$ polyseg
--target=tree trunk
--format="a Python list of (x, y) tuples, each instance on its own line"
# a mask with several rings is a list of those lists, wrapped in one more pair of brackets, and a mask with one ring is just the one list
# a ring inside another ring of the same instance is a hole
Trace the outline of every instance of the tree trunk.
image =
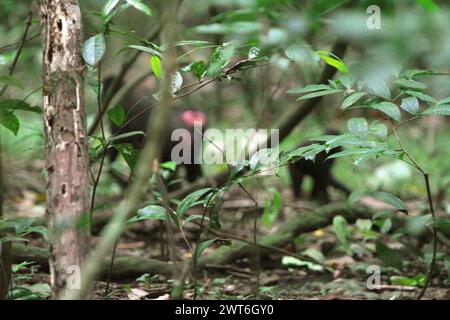
[(44, 42), (43, 63), (43, 92), (44, 126), (46, 137), (46, 169), (48, 174), (47, 195), (47, 210), (50, 241), (50, 267), (52, 292), (55, 297), (59, 296), (64, 288), (68, 290), (78, 290), (80, 282), (80, 268), (87, 254), (89, 242), (89, 224), (81, 221), (88, 221), (89, 197), (88, 179), (89, 161), (87, 149), (87, 141), (84, 99), (83, 63), (81, 49), (83, 33), (81, 15), (77, 0), (40, 0), (42, 17)]
[[(7, 242), (1, 243), (0, 241), (0, 300), (3, 300), (7, 297), (11, 279), (11, 242)], [(1, 132), (0, 133), (0, 219), (4, 218), (3, 217), (3, 201), (4, 203), (3, 194), (4, 196), (3, 178), (2, 174), (3, 172), (2, 155)], [(2, 232), (0, 232), (0, 239), (6, 235)]]

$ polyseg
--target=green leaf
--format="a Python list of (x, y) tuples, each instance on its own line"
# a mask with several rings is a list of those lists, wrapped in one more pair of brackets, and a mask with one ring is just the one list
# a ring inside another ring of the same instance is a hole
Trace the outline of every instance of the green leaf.
[(85, 41), (82, 51), (83, 59), (84, 57), (85, 62), (91, 66), (96, 66), (102, 58), (105, 52), (106, 48), (105, 39), (103, 34), (98, 34)]
[(201, 255), (205, 249), (212, 245), (217, 239), (211, 239), (202, 242), (198, 244), (196, 250), (195, 249), (196, 255), (196, 259), (198, 259)]
[(326, 160), (331, 159), (338, 158), (348, 156), (360, 155), (373, 154), (375, 153), (375, 155), (378, 151), (368, 148), (359, 148), (355, 149), (352, 149), (346, 150), (332, 154), (326, 158), (328, 159)]
[(374, 135), (383, 140), (384, 140), (387, 138), (388, 130), (385, 124), (375, 121), (369, 125), (369, 129), (370, 133)]
[(119, 2), (121, 0), (108, 0), (104, 5), (102, 9), (102, 15), (105, 17), (111, 14), (111, 13), (115, 8)]
[(204, 196), (213, 190), (212, 188), (204, 188), (199, 190), (195, 191), (188, 195), (178, 204), (177, 213), (178, 218), (180, 219), (186, 211), (187, 210), (191, 207), (197, 204), (197, 201)]
[(120, 105), (116, 105), (115, 107), (111, 108), (107, 111), (107, 114), (112, 123), (119, 127), (124, 124), (125, 118), (125, 112), (124, 108)]
[(338, 57), (331, 53), (326, 51), (316, 51), (316, 52), (320, 57), (322, 59), (329, 65), (333, 66), (334, 67), (344, 74), (348, 74), (349, 72), (348, 68), (346, 66), (342, 60)]
[(359, 202), (364, 195), (365, 194), (360, 191), (354, 191), (348, 196), (347, 201), (347, 206), (351, 209), (354, 205), (355, 203)]
[(0, 110), (3, 109), (3, 110), (12, 111), (17, 110), (33, 112), (37, 113), (41, 113), (42, 111), (40, 107), (36, 106), (30, 106), (29, 104), (22, 100), (14, 99), (6, 99), (1, 101), (0, 102)]
[(144, 132), (142, 131), (129, 131), (131, 132), (126, 132), (122, 134), (117, 135), (113, 135), (106, 140), (106, 144), (107, 143), (111, 144), (112, 142), (117, 141), (134, 136), (140, 135), (144, 135)]
[(151, 68), (156, 77), (160, 80), (161, 79), (162, 69), (162, 65), (159, 57), (155, 55), (153, 55), (150, 60)]
[(147, 47), (139, 45), (129, 45), (124, 48), (129, 48), (136, 49), (138, 50), (152, 55), (155, 56), (161, 57), (161, 53), (156, 50), (149, 47)]
[(17, 135), (19, 128), (20, 124), (18, 118), (11, 112), (10, 112), (0, 109), (0, 125), (4, 126), (7, 129), (11, 131), (15, 135)]
[(317, 92), (310, 93), (303, 96), (297, 99), (297, 101), (302, 100), (304, 100), (318, 97), (323, 96), (339, 93), (344, 91), (343, 90), (337, 89), (327, 89), (329, 90), (325, 90)]
[(369, 219), (357, 219), (356, 224), (357, 228), (364, 231), (367, 230), (365, 231), (371, 230), (372, 226), (372, 221)]
[(183, 221), (183, 225), (181, 226), (183, 226), (189, 222), (195, 220), (199, 220), (203, 219), (207, 221), (209, 220), (209, 217), (205, 215), (206, 216), (195, 214), (189, 216)]
[(371, 193), (372, 196), (377, 199), (393, 207), (395, 210), (408, 214), (408, 211), (403, 201), (397, 197), (387, 192), (383, 192), (379, 191), (381, 192), (375, 192)]
[(171, 81), (171, 88), (172, 94), (175, 94), (181, 87), (183, 83), (183, 79), (181, 75), (177, 70), (176, 72), (172, 74)]
[(191, 65), (191, 70), (198, 80), (200, 80), (205, 76), (207, 68), (204, 62), (202, 61), (197, 61)]
[(309, 248), (301, 252), (302, 255), (307, 256), (313, 259), (319, 263), (323, 264), (325, 262), (325, 258), (321, 251), (317, 250), (319, 249), (311, 248)]
[(199, 33), (214, 34), (224, 34), (228, 32), (229, 32), (229, 28), (223, 24), (216, 23), (212, 23), (212, 24), (201, 25), (194, 27), (194, 31)]
[(248, 55), (248, 59), (254, 60), (252, 59), (257, 59), (260, 53), (260, 49), (257, 47), (251, 47), (249, 50)]
[(347, 127), (349, 131), (350, 132), (356, 134), (363, 134), (367, 132), (368, 128), (368, 124), (366, 119), (364, 118), (352, 118), (347, 121)]
[(201, 46), (210, 44), (210, 42), (209, 41), (199, 40), (183, 40), (176, 43), (175, 46), (183, 46), (188, 45), (197, 46)]
[(426, 69), (411, 69), (413, 70), (408, 70), (403, 73), (400, 77), (403, 78), (411, 79), (419, 76), (430, 75), (436, 74), (435, 73), (435, 71)]
[(377, 96), (382, 98), (386, 100), (391, 100), (391, 95), (390, 90), (386, 83), (383, 81), (373, 81), (368, 84), (368, 86), (369, 90), (374, 94)]
[[(278, 159), (277, 154), (278, 156), (278, 151), (277, 149), (267, 148), (263, 148), (254, 153), (251, 157), (249, 161), (249, 165), (251, 170), (254, 172), (258, 171), (260, 169), (265, 166), (269, 166), (270, 167), (275, 165), (276, 159)], [(264, 173), (269, 174), (267, 171)]]
[(348, 238), (349, 234), (348, 225), (346, 220), (343, 216), (339, 215), (338, 215), (333, 218), (333, 229), (335, 234), (337, 238), (343, 245), (347, 245), (348, 243)]
[(377, 255), (386, 265), (394, 267), (400, 270), (404, 269), (403, 268), (403, 259), (399, 251), (390, 248), (381, 242), (382, 241), (377, 240), (376, 243), (376, 249)]
[(393, 285), (408, 286), (415, 286), (422, 287), (425, 285), (426, 281), (426, 276), (422, 274), (420, 274), (414, 277), (396, 276), (392, 276), (389, 278), (390, 282)]
[(419, 103), (417, 98), (415, 97), (409, 97), (402, 99), (402, 101), (400, 107), (407, 112), (411, 114), (415, 115), (418, 113), (419, 109)]
[(132, 144), (128, 143), (123, 143), (119, 144), (114, 144), (113, 147), (116, 148), (125, 160), (128, 165), (131, 169), (133, 169), (137, 161), (139, 153), (139, 150), (135, 148)]
[(3, 75), (5, 76), (0, 76), (0, 83), (1, 83), (8, 86), (15, 87), (22, 89), (23, 89), (23, 85), (21, 80), (13, 76), (7, 75)]
[(164, 169), (166, 169), (170, 171), (175, 172), (177, 164), (175, 163), (177, 162), (170, 161), (166, 161), (168, 162), (164, 162), (160, 164), (160, 167)]
[(0, 65), (6, 65), (7, 63), (6, 57), (5, 56), (0, 54)]
[(353, 86), (356, 80), (356, 77), (352, 75), (348, 74), (349, 75), (344, 75), (339, 78), (339, 79), (341, 83), (345, 88), (350, 90)]
[(222, 47), (215, 48), (212, 52), (210, 58), (210, 64), (206, 73), (212, 77), (216, 77), (220, 75), (223, 69), (227, 66), (231, 59), (234, 53), (235, 49), (234, 45), (229, 44)]
[(401, 115), (399, 110), (397, 106), (394, 104), (390, 102), (380, 102), (382, 103), (377, 103), (369, 105), (369, 107), (380, 111), (384, 113), (393, 119), (397, 121), (401, 121)]
[(323, 267), (321, 265), (312, 263), (313, 262), (301, 260), (295, 257), (289, 256), (283, 256), (282, 261), (282, 265), (285, 266), (296, 266), (301, 267), (306, 266), (309, 270), (314, 271), (323, 271)]
[(264, 212), (262, 216), (262, 222), (264, 226), (271, 226), (276, 220), (282, 208), (282, 198), (280, 192), (274, 188), (270, 190), (272, 194), (272, 198), (271, 199), (267, 199), (264, 203)]
[(433, 115), (442, 115), (446, 116), (450, 115), (450, 104), (446, 105), (438, 105), (431, 107), (423, 112), (422, 114)]
[(433, 0), (416, 0), (417, 2), (427, 10), (431, 12), (434, 12), (439, 10), (439, 8)]
[(305, 87), (301, 87), (293, 88), (287, 91), (287, 93), (293, 94), (304, 93), (319, 91), (324, 90), (331, 89), (331, 87), (327, 85), (323, 84), (315, 84), (313, 85), (309, 85)]
[(153, 15), (149, 7), (143, 3), (142, 4), (141, 0), (126, 0), (127, 3), (132, 6), (136, 9), (149, 16)]
[(147, 220), (165, 220), (166, 218), (166, 210), (164, 207), (156, 205), (150, 205), (143, 208), (142, 208), (137, 211), (137, 215), (131, 218), (126, 222), (129, 223), (133, 223), (138, 221)]
[(364, 92), (355, 92), (346, 98), (343, 102), (341, 109), (346, 109), (350, 107), (365, 95), (367, 94)]
[(380, 226), (380, 231), (384, 234), (386, 234), (391, 230), (392, 226), (392, 221), (389, 217), (388, 219), (385, 219)]
[(446, 98), (441, 100), (436, 103), (436, 105), (449, 104), (450, 102), (450, 97), (448, 97)]
[(437, 101), (436, 99), (430, 96), (417, 91), (413, 91), (407, 90), (409, 91), (405, 91), (406, 94), (417, 97), (419, 99), (426, 102), (436, 103)]
[(320, 144), (311, 144), (309, 145), (297, 148), (289, 152), (286, 156), (288, 161), (292, 160), (296, 160), (301, 157), (305, 157), (306, 158), (312, 155), (312, 159), (314, 159), (316, 154), (320, 153), (320, 152), (325, 150), (326, 148), (324, 145)]
[(394, 82), (401, 87), (415, 89), (419, 90), (423, 90), (426, 89), (426, 85), (420, 82), (414, 80), (406, 79), (399, 79), (395, 81)]

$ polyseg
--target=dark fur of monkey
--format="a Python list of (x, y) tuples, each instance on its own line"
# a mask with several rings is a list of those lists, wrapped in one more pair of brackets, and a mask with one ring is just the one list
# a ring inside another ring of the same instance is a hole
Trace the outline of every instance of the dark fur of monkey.
[[(161, 152), (160, 162), (172, 161), (171, 156), (172, 148), (180, 142), (188, 144), (186, 149), (190, 150), (192, 163), (179, 165), (184, 167), (186, 172), (186, 179), (191, 183), (201, 176), (201, 165), (193, 163), (194, 155), (199, 155), (201, 150), (193, 144), (194, 138), (201, 143), (202, 139), (202, 133), (194, 129), (194, 122), (201, 123), (204, 132), (206, 124), (206, 116), (201, 112), (176, 107), (172, 107), (164, 130), (160, 148)], [(116, 135), (136, 131), (146, 132), (148, 122), (152, 113), (152, 109), (146, 110), (156, 103), (152, 96), (152, 90), (151, 86), (144, 82), (131, 91), (120, 103), (126, 113), (124, 126), (119, 127), (110, 122), (111, 134)], [(113, 143), (129, 143), (139, 150), (143, 147), (145, 136), (139, 135), (132, 136), (117, 140)], [(183, 135), (178, 141), (171, 141), (171, 135), (174, 129), (184, 129), (190, 134), (187, 136)], [(109, 148), (108, 153), (108, 157), (112, 163), (117, 157), (118, 152), (115, 148)], [(107, 78), (104, 82), (104, 93), (110, 83), (110, 79)], [(124, 181), (117, 180), (124, 185)]]
[[(294, 196), (298, 198), (301, 194), (302, 183), (306, 175), (312, 177), (313, 183), (312, 198), (324, 202), (329, 202), (329, 187), (333, 187), (343, 192), (347, 195), (350, 195), (350, 190), (342, 183), (335, 178), (332, 173), (332, 169), (335, 159), (330, 159), (326, 160), (327, 157), (338, 152), (342, 151), (341, 146), (330, 150), (329, 152), (323, 151), (317, 154), (314, 161), (303, 158), (293, 163), (289, 163), (289, 169)], [(328, 135), (334, 135), (339, 134), (339, 132), (330, 128), (326, 133)], [(313, 143), (319, 143), (316, 141), (302, 143), (301, 147), (309, 145)]]

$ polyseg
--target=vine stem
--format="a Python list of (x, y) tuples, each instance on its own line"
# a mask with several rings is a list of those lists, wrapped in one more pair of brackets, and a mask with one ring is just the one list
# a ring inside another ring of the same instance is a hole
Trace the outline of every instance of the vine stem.
[[(94, 180), (93, 189), (91, 198), (89, 219), (91, 223), (93, 213), (97, 188), (100, 181), (101, 175), (103, 170), (106, 153), (106, 149), (108, 145), (103, 146), (104, 150), (101, 158), (99, 170), (95, 179), (91, 170), (91, 175)], [(102, 99), (101, 73), (101, 61), (98, 66), (97, 82), (97, 102), (99, 113), (101, 110)], [(104, 128), (103, 119), (100, 119), (101, 134), (103, 139), (102, 143), (104, 143), (106, 138)]]
[(251, 199), (255, 206), (254, 214), (253, 229), (253, 243), (255, 247), (255, 269), (256, 276), (255, 283), (254, 294), (257, 300), (259, 298), (260, 276), (260, 247), (258, 244), (258, 204), (256, 200), (244, 186), (240, 183), (237, 183), (240, 187), (248, 196)]
[(112, 249), (112, 254), (108, 271), (108, 273), (106, 285), (104, 293), (104, 298), (106, 301), (109, 290), (109, 287), (111, 282), (111, 278), (112, 272), (114, 265), (115, 257), (118, 243), (118, 239), (114, 244), (113, 251)]
[(435, 267), (436, 260), (437, 246), (437, 238), (436, 219), (433, 204), (430, 185), (429, 179), (429, 175), (427, 173), (423, 172), (424, 179), (425, 181), (428, 199), (430, 211), (432, 218), (432, 224), (433, 244), (432, 259), (430, 265), (429, 271), (426, 277), (426, 282), (424, 286), (419, 294), (417, 298), (419, 300), (423, 297), (428, 287), (431, 282)]
[(206, 213), (210, 203), (212, 197), (210, 197), (205, 205), (202, 215), (200, 224), (199, 229), (199, 234), (193, 255), (193, 277), (194, 291), (193, 300), (197, 300), (197, 277), (196, 273), (197, 269), (197, 264), (198, 248), (203, 238), (203, 236), (202, 238), (203, 233), (207, 233), (207, 231), (203, 230)]
[(399, 137), (395, 126), (393, 126), (393, 132), (398, 143), (400, 147), (405, 154), (410, 160), (412, 164), (424, 177), (427, 194), (427, 196), (430, 212), (432, 219), (432, 233), (433, 243), (432, 258), (428, 272), (426, 277), (426, 281), (421, 291), (417, 297), (419, 301), (424, 295), (431, 282), (436, 263), (437, 243), (437, 237), (436, 220), (433, 203), (430, 184), (429, 179), (429, 175), (422, 168), (413, 158), (408, 152), (403, 145)]

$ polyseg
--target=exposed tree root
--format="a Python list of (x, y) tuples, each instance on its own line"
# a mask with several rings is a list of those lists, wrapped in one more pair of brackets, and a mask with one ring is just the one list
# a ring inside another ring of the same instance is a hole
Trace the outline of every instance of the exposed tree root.
[[(296, 217), (284, 222), (282, 226), (274, 233), (260, 238), (261, 257), (271, 251), (265, 246), (282, 247), (292, 241), (301, 234), (314, 231), (314, 230), (328, 226), (336, 215), (341, 215), (346, 218), (348, 222), (352, 222), (359, 218), (367, 218), (371, 217), (372, 213), (370, 209), (362, 207), (357, 207), (350, 210), (345, 202), (339, 202), (326, 205), (309, 212), (300, 214)], [(251, 257), (254, 247), (251, 243), (236, 242), (229, 247), (223, 246), (205, 256), (200, 258), (198, 264), (199, 269), (203, 268), (209, 264), (220, 265), (228, 264), (245, 257)]]
[[(366, 218), (371, 216), (370, 209), (357, 208), (350, 211), (345, 203), (340, 202), (327, 205), (307, 213), (301, 213), (296, 217), (287, 221), (273, 234), (260, 238), (262, 256), (274, 251), (268, 247), (281, 247), (295, 239), (298, 235), (316, 230), (316, 229), (325, 227), (331, 223), (334, 216), (341, 214), (350, 222), (354, 221), (358, 218)], [(169, 263), (143, 257), (118, 255), (115, 261), (112, 276), (114, 279), (136, 277), (145, 273), (170, 275), (172, 267)], [(225, 265), (248, 256), (251, 257), (254, 245), (250, 243), (236, 242), (230, 247), (221, 247), (205, 256), (201, 257), (198, 262), (198, 269), (206, 268), (209, 265)], [(13, 249), (13, 261), (16, 263), (26, 260), (32, 260), (46, 269), (48, 268), (48, 250), (45, 248), (34, 247), (21, 244), (14, 244)], [(109, 260), (105, 260), (102, 266), (102, 276), (105, 275), (109, 265)]]
[[(113, 279), (126, 279), (135, 278), (145, 273), (166, 275), (170, 276), (172, 273), (172, 267), (169, 263), (153, 259), (136, 256), (122, 255), (117, 255), (114, 262), (114, 267), (111, 275)], [(49, 252), (47, 248), (42, 248), (33, 246), (29, 246), (15, 243), (12, 249), (13, 262), (16, 263), (22, 262), (26, 260), (30, 261), (34, 261), (47, 271), (48, 269), (48, 264)], [(106, 279), (106, 278), (110, 262), (109, 259), (103, 262), (102, 267), (101, 279)]]

